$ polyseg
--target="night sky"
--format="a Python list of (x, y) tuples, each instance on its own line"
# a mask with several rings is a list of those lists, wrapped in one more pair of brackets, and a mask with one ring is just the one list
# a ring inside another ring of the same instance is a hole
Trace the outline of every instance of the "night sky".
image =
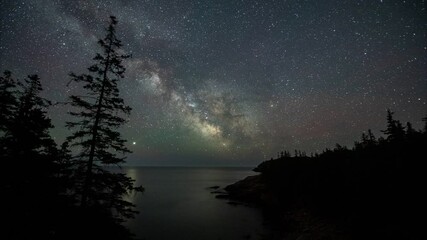
[[(22, 78), (29, 74), (39, 74), (45, 90), (43, 95), (55, 102), (65, 102), (69, 93), (81, 93), (81, 87), (72, 84), (68, 87), (68, 72), (85, 73), (98, 49), (97, 39), (103, 36), (110, 15), (115, 15), (119, 21), (117, 32), (124, 45), (123, 50), (134, 56), (125, 62), (127, 68), (126, 77), (120, 85), (121, 95), (133, 109), (129, 122), (121, 130), (133, 153), (128, 156), (129, 164), (150, 165), (252, 165), (276, 155), (277, 151), (299, 149), (308, 153), (334, 147), (335, 143), (350, 146), (370, 127), (378, 137), (386, 124), (386, 109), (390, 107), (401, 122), (411, 121), (416, 129), (420, 129), (427, 110), (427, 18), (425, 1), (370, 0), (362, 1), (276, 1), (272, 0), (258, 1), (204, 1), (176, 0), (114, 1), (28, 0), (24, 1), (0, 0), (0, 70), (11, 70), (16, 77)], [(69, 107), (59, 104), (48, 110), (55, 126), (51, 133), (60, 144), (71, 132), (64, 127)]]

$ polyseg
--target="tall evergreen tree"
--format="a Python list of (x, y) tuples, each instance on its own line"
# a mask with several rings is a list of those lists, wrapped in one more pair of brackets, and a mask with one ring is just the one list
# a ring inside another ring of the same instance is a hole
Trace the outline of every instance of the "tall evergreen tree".
[(372, 132), (371, 129), (368, 129), (368, 138), (371, 144), (376, 144), (376, 138)]
[[(56, 166), (55, 159), (56, 145), (49, 133), (49, 129), (53, 127), (50, 120), (47, 115), (46, 109), (52, 104), (49, 101), (39, 96), (40, 92), (43, 90), (38, 75), (30, 75), (24, 82), (19, 84), (22, 88), (13, 92), (16, 99), (16, 104), (12, 106), (8, 122), (4, 131), (4, 135), (0, 139), (2, 148), (1, 151), (2, 163), (5, 169), (20, 169), (20, 175), (14, 175), (12, 170), (2, 174), (9, 186), (18, 191), (23, 190), (29, 183), (32, 187), (38, 184), (45, 185), (49, 182), (54, 173)], [(37, 190), (31, 188), (27, 190)]]
[(377, 144), (377, 141), (374, 135), (371, 130), (372, 129), (368, 129), (368, 130), (367, 134), (363, 133), (362, 132), (361, 142), (356, 142), (355, 144), (357, 148), (364, 148), (373, 146)]
[[(8, 122), (2, 140), (2, 144), (6, 150), (3, 153), (12, 158), (16, 159), (15, 162), (19, 159), (23, 161), (20, 164), (35, 162), (35, 158), (38, 158), (42, 155), (46, 156), (51, 153), (57, 147), (49, 134), (49, 129), (53, 127), (50, 120), (47, 116), (46, 110), (51, 104), (49, 101), (39, 96), (40, 92), (43, 90), (40, 82), (40, 78), (36, 75), (30, 75), (25, 79), (20, 92), (16, 90), (10, 98), (11, 100), (9, 106), (5, 106), (6, 111), (9, 111)], [(5, 77), (11, 79), (9, 72)]]
[(16, 91), (17, 84), (16, 80), (12, 78), (10, 71), (4, 71), (3, 76), (0, 76), (0, 130), (4, 133), (10, 124), (13, 113), (16, 108), (17, 104), (17, 99), (15, 95)]
[(102, 165), (119, 165), (125, 162), (124, 154), (131, 152), (125, 146), (126, 141), (121, 136), (117, 129), (126, 122), (126, 116), (130, 114), (131, 108), (125, 105), (123, 99), (119, 96), (118, 81), (124, 77), (125, 69), (121, 62), (130, 56), (121, 54), (122, 43), (117, 37), (115, 28), (118, 22), (115, 17), (111, 16), (108, 28), (106, 28), (106, 36), (98, 41), (102, 51), (93, 58), (94, 64), (88, 68), (89, 73), (77, 75), (73, 73), (70, 74), (73, 82), (82, 83), (83, 87), (87, 92), (85, 96), (71, 96), (71, 105), (76, 107), (76, 111), (69, 112), (76, 120), (67, 123), (67, 128), (76, 129), (68, 139), (72, 146), (80, 146), (81, 153), (75, 157), (78, 166), (76, 173), (79, 180), (77, 190), (82, 207), (97, 207), (109, 212), (119, 220), (123, 217), (132, 217), (134, 213), (133, 204), (122, 199), (124, 194), (135, 189), (133, 185), (133, 180), (122, 173), (114, 173), (106, 170)]
[[(46, 110), (50, 105), (49, 101), (39, 96), (42, 88), (38, 75), (31, 75), (22, 82), (13, 81), (10, 73), (6, 73), (2, 80), (2, 96), (8, 96), (10, 101), (1, 103), (8, 115), (1, 120), (6, 120), (2, 130), (4, 134), (0, 137), (2, 172), (0, 176), (0, 190), (4, 196), (4, 203), (0, 204), (5, 208), (0, 210), (8, 222), (15, 223), (19, 221), (23, 223), (18, 227), (13, 225), (6, 228), (8, 234), (14, 235), (18, 239), (27, 239), (35, 237), (46, 238), (53, 225), (52, 221), (58, 190), (55, 178), (55, 172), (57, 168), (56, 158), (56, 145), (49, 134), (49, 129), (53, 127), (47, 115)], [(38, 219), (37, 222), (30, 222), (25, 219)], [(7, 90), (6, 84), (10, 85), (8, 94)], [(23, 227), (29, 231), (22, 231)], [(26, 235), (31, 233), (31, 237)]]
[(405, 135), (405, 130), (402, 124), (399, 120), (394, 120), (393, 116), (394, 112), (392, 112), (389, 108), (387, 111), (387, 129), (382, 131), (382, 132), (386, 134), (389, 141), (398, 140), (398, 141), (403, 139)]
[(368, 135), (363, 132), (361, 138), (362, 143), (365, 145), (367, 144), (369, 140)]
[(411, 123), (409, 122), (407, 122), (406, 127), (406, 134), (408, 137), (412, 137), (413, 135), (417, 133), (417, 131), (413, 128)]

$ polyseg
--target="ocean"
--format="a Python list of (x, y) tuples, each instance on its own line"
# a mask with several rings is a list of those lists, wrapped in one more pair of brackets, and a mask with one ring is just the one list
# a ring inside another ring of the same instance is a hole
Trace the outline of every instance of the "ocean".
[(217, 186), (224, 187), (248, 176), (256, 174), (249, 168), (208, 168), (176, 167), (126, 167), (122, 170), (129, 176), (136, 180), (136, 185), (142, 185), (146, 192), (130, 195), (128, 199), (137, 205), (137, 209), (140, 213), (133, 219), (127, 221), (125, 225), (135, 234), (138, 239), (153, 240), (177, 239), (194, 240), (211, 240), (268, 239), (272, 231), (264, 224), (261, 210), (251, 207), (229, 204), (227, 200), (217, 199), (208, 187)]

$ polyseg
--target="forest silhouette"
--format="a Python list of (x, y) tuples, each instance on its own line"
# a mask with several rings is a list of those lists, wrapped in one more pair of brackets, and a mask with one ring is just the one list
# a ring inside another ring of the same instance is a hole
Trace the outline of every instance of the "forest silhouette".
[(46, 111), (53, 104), (39, 95), (43, 89), (38, 75), (31, 75), (22, 81), (14, 78), (8, 70), (0, 78), (0, 136), (2, 169), (0, 190), (2, 194), (3, 236), (7, 239), (129, 239), (133, 236), (122, 224), (126, 219), (131, 218), (137, 213), (134, 204), (124, 199), (125, 195), (133, 191), (142, 191), (142, 187), (133, 187), (134, 180), (123, 173), (110, 171), (105, 166), (121, 166), (125, 161), (125, 154), (131, 152), (125, 147), (126, 142), (117, 130), (124, 123), (131, 110), (119, 95), (118, 81), (124, 77), (125, 69), (121, 62), (130, 56), (121, 54), (121, 42), (117, 38), (115, 29), (118, 22), (112, 15), (104, 37), (98, 41), (101, 50), (93, 59), (94, 64), (88, 68), (88, 73), (80, 74), (70, 73), (70, 84), (75, 84), (82, 88), (78, 95), (70, 95), (68, 103), (72, 120), (66, 123), (67, 128), (74, 131), (59, 148), (48, 132), (53, 126)]
[(268, 217), (287, 239), (346, 239), (418, 239), (422, 227), (419, 221), (423, 186), (423, 164), (427, 142), (427, 118), (423, 119), (425, 126), (423, 130), (414, 130), (411, 123), (407, 123), (405, 128), (399, 120), (395, 120), (392, 111), (388, 109), (386, 129), (381, 131), (385, 135), (377, 139), (370, 129), (361, 135), (361, 141), (356, 141), (352, 149), (337, 144), (334, 149), (325, 149), (321, 154), (308, 154), (296, 150), (293, 156), (287, 151), (278, 152), (278, 157), (262, 163), (253, 170), (261, 174), (249, 177), (226, 187), (229, 197), (253, 203), (262, 207)]

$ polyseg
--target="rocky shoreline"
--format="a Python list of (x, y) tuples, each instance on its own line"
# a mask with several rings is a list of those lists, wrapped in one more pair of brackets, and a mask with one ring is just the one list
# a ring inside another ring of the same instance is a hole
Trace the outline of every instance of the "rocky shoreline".
[[(262, 209), (265, 216), (266, 223), (268, 224), (278, 233), (279, 237), (274, 239), (302, 240), (333, 239), (351, 239), (338, 229), (337, 226), (323, 219), (314, 217), (307, 209), (299, 208), (289, 209), (281, 206), (278, 197), (270, 190), (265, 178), (262, 174), (253, 176), (249, 176), (242, 180), (227, 186), (222, 191), (219, 186), (214, 186), (216, 191), (212, 191), (216, 198), (228, 200), (228, 204), (237, 206), (242, 205), (250, 207), (256, 207)], [(212, 186), (210, 189), (214, 189)]]

